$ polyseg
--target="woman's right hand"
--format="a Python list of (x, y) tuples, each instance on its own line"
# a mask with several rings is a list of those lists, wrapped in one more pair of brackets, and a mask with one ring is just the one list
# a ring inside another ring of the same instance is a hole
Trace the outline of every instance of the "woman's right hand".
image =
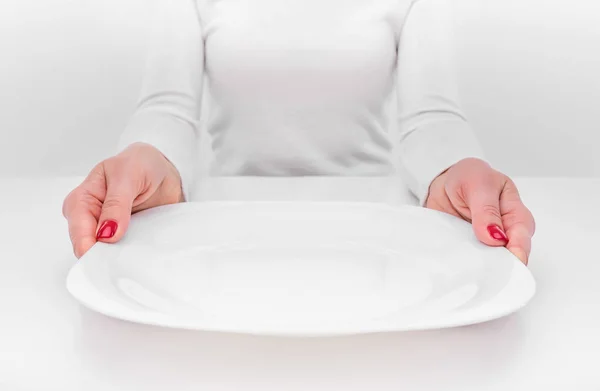
[(181, 202), (184, 200), (179, 173), (160, 151), (148, 144), (134, 143), (117, 155), (106, 160), (97, 165), (80, 185), (68, 194), (63, 204), (63, 214), (68, 221), (69, 233), (75, 255), (78, 259), (84, 254), (98, 241), (113, 243), (119, 241), (126, 232), (132, 213), (157, 206)]

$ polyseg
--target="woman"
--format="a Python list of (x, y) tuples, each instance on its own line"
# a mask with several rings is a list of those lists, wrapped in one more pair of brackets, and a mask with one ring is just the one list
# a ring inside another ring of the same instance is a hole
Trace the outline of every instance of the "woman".
[[(96, 165), (84, 182), (69, 194), (63, 206), (76, 256), (81, 257), (97, 240), (113, 244), (125, 235), (131, 213), (152, 207), (185, 201), (194, 182), (194, 164), (203, 90), (209, 103), (202, 115), (211, 134), (215, 160), (211, 171), (217, 175), (387, 175), (392, 171), (392, 147), (399, 159), (401, 174), (422, 205), (471, 221), (478, 240), (490, 246), (505, 246), (526, 264), (535, 227), (533, 217), (522, 203), (514, 183), (483, 160), (480, 148), (459, 107), (453, 77), (449, 5), (442, 0), (156, 0), (156, 16), (141, 101), (122, 137), (118, 154)], [(388, 114), (390, 101), (395, 105), (395, 117)]]

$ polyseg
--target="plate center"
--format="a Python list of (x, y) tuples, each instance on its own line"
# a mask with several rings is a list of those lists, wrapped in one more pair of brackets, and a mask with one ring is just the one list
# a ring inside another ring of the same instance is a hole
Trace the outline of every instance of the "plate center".
[[(162, 271), (160, 278), (141, 278), (137, 286), (173, 301), (173, 308), (187, 308), (190, 316), (226, 321), (258, 321), (269, 324), (318, 322), (364, 320), (386, 316), (400, 309), (424, 301), (431, 292), (431, 282), (427, 273), (417, 268), (406, 266), (411, 261), (399, 259), (397, 255), (385, 250), (352, 243), (332, 244), (304, 247), (281, 244), (277, 246), (253, 246), (198, 249), (178, 257), (162, 260), (170, 267), (148, 268), (146, 274), (153, 269)], [(150, 297), (144, 294), (137, 297)]]

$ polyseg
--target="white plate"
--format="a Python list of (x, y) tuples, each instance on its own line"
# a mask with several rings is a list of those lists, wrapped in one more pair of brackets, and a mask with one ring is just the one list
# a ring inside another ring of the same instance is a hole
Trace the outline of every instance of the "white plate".
[(152, 209), (135, 215), (125, 239), (119, 245), (97, 244), (71, 269), (67, 281), (68, 291), (85, 306), (109, 316), (140, 323), (179, 328), (277, 335), (333, 335), (440, 328), (471, 324), (494, 319), (518, 310), (530, 300), (535, 290), (535, 283), (528, 269), (504, 248), (488, 248), (476, 240), (468, 223), (448, 215), (417, 207), (394, 207), (372, 203), (296, 202), (206, 202), (179, 204)]

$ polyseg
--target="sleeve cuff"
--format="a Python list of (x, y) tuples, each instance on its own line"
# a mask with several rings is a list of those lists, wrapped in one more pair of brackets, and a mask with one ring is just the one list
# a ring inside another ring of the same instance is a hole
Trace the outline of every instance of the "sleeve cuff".
[(429, 193), (429, 188), (433, 180), (457, 162), (466, 158), (477, 158), (485, 161), (483, 150), (467, 123), (463, 119), (458, 118), (454, 119), (433, 120), (420, 126), (406, 136), (400, 145), (400, 170), (409, 189), (418, 199), (419, 204), (424, 207)]
[(192, 200), (191, 192), (195, 185), (195, 159), (197, 144), (197, 139), (194, 127), (187, 122), (167, 113), (146, 111), (141, 111), (134, 115), (121, 136), (118, 145), (118, 153), (134, 143), (139, 142), (150, 144), (160, 151), (173, 165), (181, 176), (182, 190), (185, 201)]

